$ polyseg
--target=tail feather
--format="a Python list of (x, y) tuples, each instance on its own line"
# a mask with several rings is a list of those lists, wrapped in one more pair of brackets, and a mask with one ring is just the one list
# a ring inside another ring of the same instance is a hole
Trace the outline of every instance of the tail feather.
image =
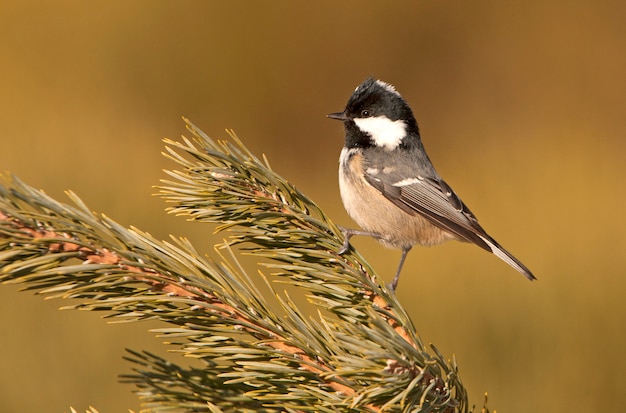
[(536, 278), (529, 269), (511, 254), (502, 247), (494, 240), (492, 238), (479, 235), (479, 236), (490, 248), (492, 253), (501, 259), (519, 272), (531, 281), (536, 279)]

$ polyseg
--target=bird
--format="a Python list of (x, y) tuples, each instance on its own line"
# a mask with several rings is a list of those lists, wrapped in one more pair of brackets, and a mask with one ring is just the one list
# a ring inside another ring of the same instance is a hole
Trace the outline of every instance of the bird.
[(345, 132), (345, 141), (339, 158), (339, 185), (341, 198), (348, 215), (360, 226), (361, 230), (340, 227), (345, 239), (339, 252), (340, 256), (349, 250), (351, 237), (355, 235), (372, 236), (387, 247), (400, 249), (402, 253), (396, 273), (389, 287), (395, 291), (407, 255), (414, 245), (429, 246), (437, 245), (449, 240), (455, 240), (472, 243), (497, 256), (531, 281), (536, 279), (530, 270), (497, 242), (482, 228), (477, 219), (461, 199), (436, 171), (424, 148), (417, 122), (410, 107), (394, 86), (381, 80), (369, 77), (354, 90), (342, 112), (328, 114), (327, 118), (342, 121)]

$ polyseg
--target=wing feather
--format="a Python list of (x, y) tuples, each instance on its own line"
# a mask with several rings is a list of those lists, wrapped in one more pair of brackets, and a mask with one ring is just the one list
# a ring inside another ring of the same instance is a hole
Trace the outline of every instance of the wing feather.
[(492, 253), (491, 247), (485, 241), (484, 237), (490, 238), (478, 223), (475, 217), (467, 207), (447, 184), (440, 179), (418, 177), (414, 179), (405, 180), (398, 182), (393, 182), (385, 177), (371, 175), (366, 173), (365, 177), (366, 181), (392, 202), (409, 214), (418, 213), (435, 225), (454, 234), (460, 239), (474, 243)]
[(400, 172), (414, 169), (411, 165), (415, 165), (416, 160), (409, 157), (399, 157), (395, 167), (385, 168), (384, 158), (388, 155), (381, 153), (373, 153), (369, 163), (364, 170), (364, 179), (389, 200), (404, 211), (411, 215), (419, 214), (436, 226), (455, 235), (458, 239), (473, 243), (494, 254), (513, 267), (530, 280), (536, 279), (530, 270), (489, 236), (479, 224), (475, 216), (456, 194), (446, 182), (441, 179), (430, 165), (430, 160), (421, 168), (426, 177), (422, 176), (407, 177)]

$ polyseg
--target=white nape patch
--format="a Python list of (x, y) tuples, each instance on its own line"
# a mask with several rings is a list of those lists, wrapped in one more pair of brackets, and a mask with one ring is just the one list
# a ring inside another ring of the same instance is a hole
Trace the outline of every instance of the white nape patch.
[(366, 169), (366, 173), (369, 175), (377, 175), (379, 173), (379, 169), (378, 168), (370, 167)]
[(398, 96), (401, 96), (394, 86), (381, 80), (376, 80), (376, 83), (380, 86), (382, 87), (389, 92), (390, 92)]
[(401, 187), (411, 185), (419, 182), (423, 180), (423, 178), (419, 176), (418, 177), (412, 178), (407, 178), (397, 182), (392, 185), (396, 187)]
[(356, 118), (353, 119), (359, 129), (370, 136), (376, 146), (383, 147), (389, 150), (395, 149), (406, 135), (406, 123), (402, 120), (391, 121), (390, 119), (385, 116), (376, 116), (378, 117)]

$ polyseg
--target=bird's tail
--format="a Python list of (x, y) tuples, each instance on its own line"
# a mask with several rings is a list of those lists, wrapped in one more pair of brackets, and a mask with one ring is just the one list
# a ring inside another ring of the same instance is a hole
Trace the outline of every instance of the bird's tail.
[(495, 240), (490, 237), (477, 234), (489, 247), (492, 253), (514, 268), (528, 279), (532, 281), (537, 279), (528, 268), (517, 259), (510, 253), (498, 244)]

